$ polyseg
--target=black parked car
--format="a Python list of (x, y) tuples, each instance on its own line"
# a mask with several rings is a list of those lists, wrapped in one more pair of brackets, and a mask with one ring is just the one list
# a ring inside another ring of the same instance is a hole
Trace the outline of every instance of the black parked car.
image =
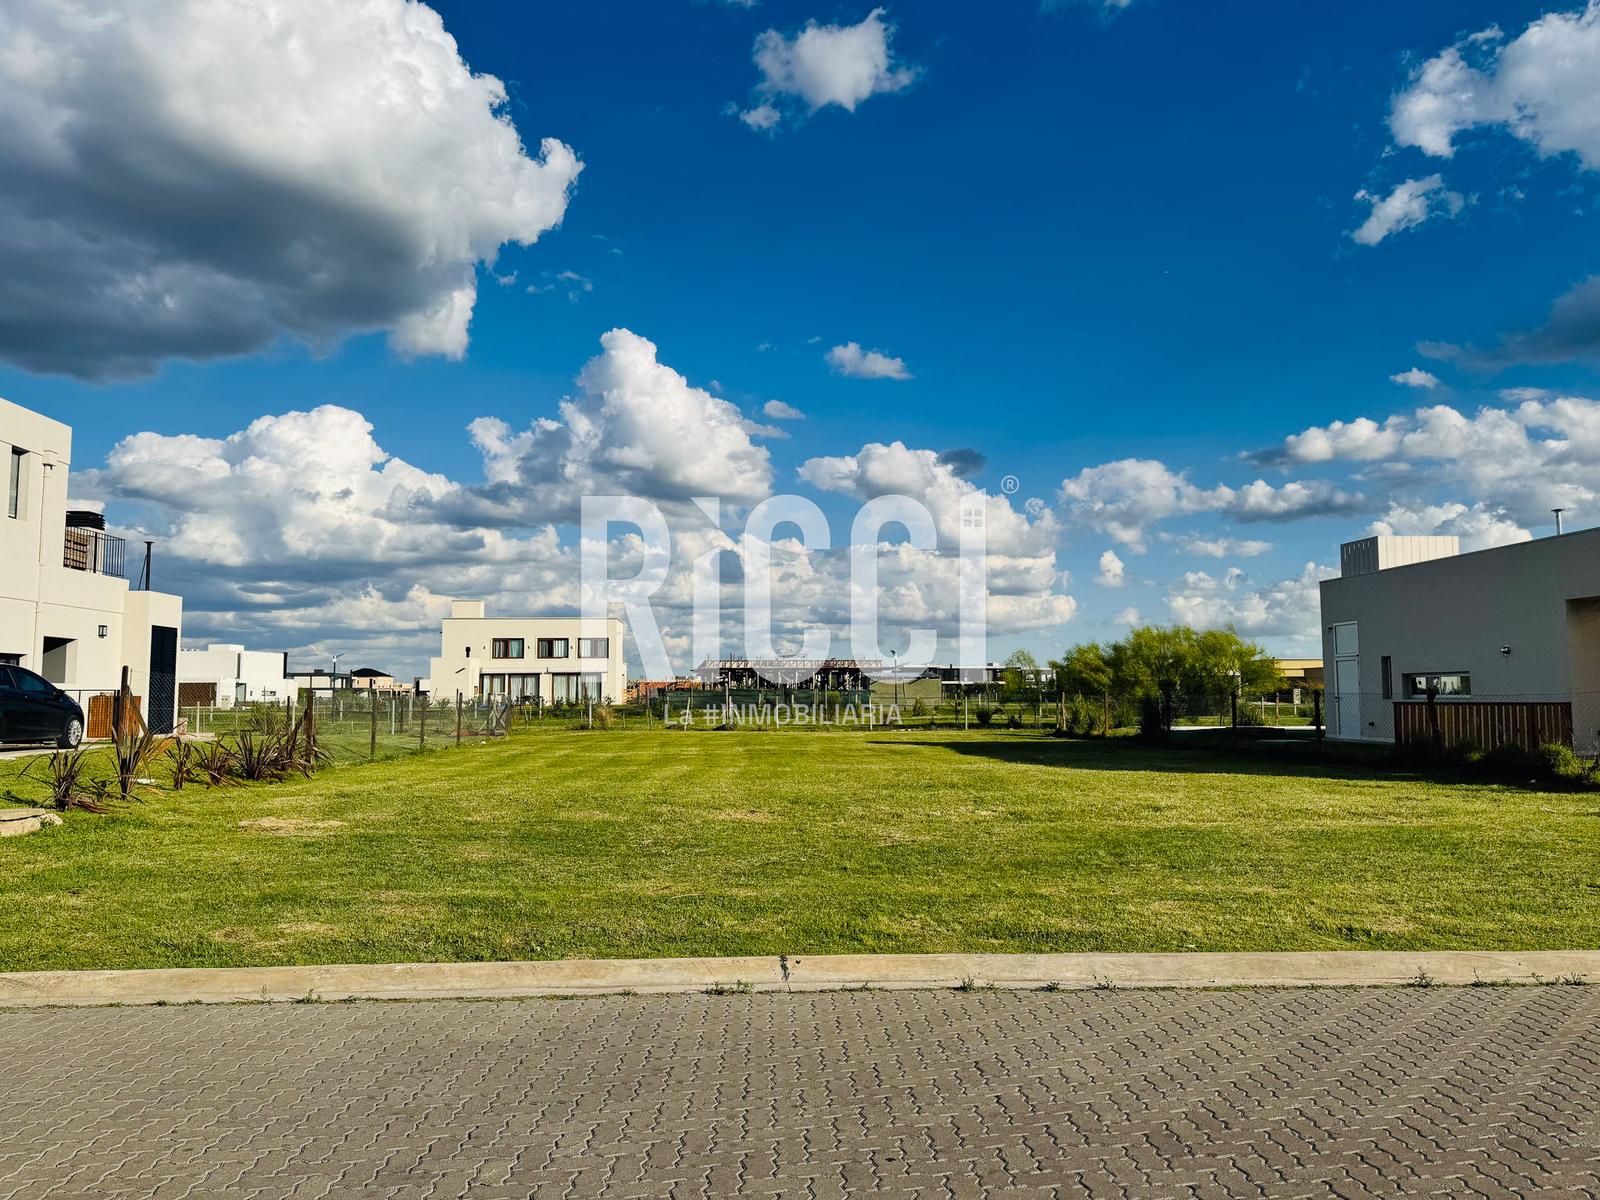
[(0, 743), (29, 742), (52, 742), (63, 748), (75, 748), (82, 740), (85, 728), (83, 711), (78, 703), (51, 683), (31, 671), (19, 667), (0, 665)]

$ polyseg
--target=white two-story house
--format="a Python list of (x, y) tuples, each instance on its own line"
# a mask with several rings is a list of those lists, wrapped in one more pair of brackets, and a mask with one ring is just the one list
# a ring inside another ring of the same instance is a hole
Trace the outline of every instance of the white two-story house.
[(584, 701), (622, 701), (626, 687), (622, 620), (614, 618), (591, 622), (575, 617), (488, 617), (482, 600), (454, 600), (442, 628), (441, 655), (430, 660), (430, 674), (422, 687), (434, 700), (475, 697), (504, 697), (512, 701), (557, 704)]
[(152, 730), (165, 733), (173, 727), (177, 694), (177, 656), (182, 624), (182, 599), (175, 595), (129, 588), (125, 541), (107, 532), (103, 517), (97, 512), (67, 510), (72, 430), (66, 425), (0, 398), (0, 473), (4, 486), (4, 508), (0, 510), (0, 663), (32, 669), (79, 700), (87, 714), (90, 737), (108, 733), (109, 705), (91, 705), (91, 697), (116, 691), (123, 667), (130, 667), (130, 682)]

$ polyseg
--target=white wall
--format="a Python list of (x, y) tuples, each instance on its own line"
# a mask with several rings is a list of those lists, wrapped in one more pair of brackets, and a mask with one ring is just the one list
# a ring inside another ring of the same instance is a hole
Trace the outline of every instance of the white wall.
[[(18, 656), (22, 665), (45, 675), (69, 692), (78, 694), (116, 689), (123, 665), (133, 669), (135, 690), (144, 698), (147, 691), (151, 625), (182, 627), (182, 599), (160, 592), (131, 592), (125, 578), (65, 567), (63, 559), (71, 450), (71, 428), (5, 400), (0, 400), (0, 488), (8, 482), (13, 446), (25, 450), (23, 489), (17, 518), (0, 509), (0, 654)], [(69, 645), (45, 658), (45, 639), (67, 639)]]
[[(1468, 672), (1474, 698), (1572, 699), (1575, 729), (1581, 737), (1600, 725), (1600, 620), (1588, 617), (1600, 600), (1600, 530), (1589, 530), (1322, 582), (1321, 607), (1328, 692), (1330, 736), (1338, 736), (1333, 708), (1350, 702), (1339, 697), (1334, 626), (1352, 622), (1357, 625), (1359, 652), (1354, 658), (1364, 713), (1361, 724), (1367, 740), (1392, 741), (1392, 700), (1403, 698), (1403, 676), (1422, 672)], [(1391, 658), (1392, 698), (1381, 696), (1383, 656)]]
[(236, 701), (240, 684), (244, 685), (244, 702), (280, 701), (291, 694), (292, 688), (284, 674), (285, 656), (280, 652), (252, 651), (239, 644), (212, 644), (203, 650), (181, 650), (179, 654), (179, 680), (183, 683), (213, 683), (216, 688), (216, 700), (219, 707), (231, 707)]
[[(458, 694), (467, 699), (484, 691), (484, 675), (538, 675), (539, 698), (547, 702), (553, 697), (556, 674), (596, 674), (602, 676), (602, 698), (620, 702), (627, 687), (624, 647), (625, 626), (620, 619), (609, 618), (602, 622), (588, 622), (576, 617), (497, 617), (453, 615), (442, 622), (441, 654), (430, 661), (429, 677), (423, 686), (432, 698), (453, 701)], [(538, 659), (536, 646), (540, 638), (567, 638), (570, 657), (563, 659)], [(578, 640), (601, 636), (610, 639), (607, 658), (577, 658)], [(491, 657), (495, 639), (523, 639), (523, 659), (498, 659)], [(482, 612), (481, 601), (454, 601), (452, 614)]]

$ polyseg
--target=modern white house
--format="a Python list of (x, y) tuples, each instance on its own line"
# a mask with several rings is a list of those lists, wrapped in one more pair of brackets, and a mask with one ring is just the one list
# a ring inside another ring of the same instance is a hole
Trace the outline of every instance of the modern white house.
[(30, 668), (80, 700), (87, 713), (90, 737), (107, 732), (96, 725), (109, 723), (109, 706), (99, 720), (91, 696), (117, 690), (123, 666), (131, 669), (130, 682), (152, 731), (169, 732), (175, 719), (178, 647), (182, 629), (182, 600), (178, 595), (129, 588), (124, 540), (107, 532), (103, 516), (96, 512), (67, 510), (72, 431), (67, 425), (0, 399), (0, 471), (5, 477), (5, 506), (0, 511), (0, 663)]
[(453, 600), (450, 615), (442, 621), (441, 655), (430, 660), (429, 677), (422, 688), (433, 700), (476, 697), (504, 697), (514, 702), (567, 703), (591, 699), (598, 701), (622, 701), (627, 686), (623, 623), (619, 618), (591, 621), (576, 617), (488, 617), (482, 600)]
[(1554, 740), (1562, 722), (1569, 721), (1572, 745), (1589, 753), (1600, 743), (1600, 532), (1598, 528), (1461, 554), (1455, 537), (1371, 537), (1343, 545), (1340, 577), (1322, 582), (1320, 596), (1326, 684), (1328, 737), (1339, 740), (1393, 742), (1398, 720), (1407, 721), (1432, 701), (1428, 719), (1443, 724), (1444, 737), (1487, 743), (1534, 738), (1514, 735), (1531, 720), (1540, 740)]
[(180, 650), (178, 657), (179, 708), (202, 705), (229, 709), (237, 704), (281, 701), (293, 693), (288, 677), (287, 652), (253, 651), (237, 644), (212, 644), (201, 650)]

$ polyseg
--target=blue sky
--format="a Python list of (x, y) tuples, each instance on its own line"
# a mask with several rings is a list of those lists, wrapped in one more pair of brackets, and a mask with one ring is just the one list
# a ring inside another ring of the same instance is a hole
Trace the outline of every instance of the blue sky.
[[(1521, 129), (1492, 111), (1450, 117), (1448, 156), (1403, 143), (1394, 115), (1427, 64), (1457, 45), (1480, 79), (1496, 79), (1530, 23), (1549, 13), (1580, 54), (1596, 44), (1580, 8), (1509, 3), (1282, 5), (1135, 0), (1117, 12), (1090, 3), (890, 6), (884, 13), (890, 67), (906, 74), (853, 109), (757, 90), (756, 39), (871, 20), (868, 7), (767, 1), (755, 6), (666, 1), (649, 5), (434, 5), (468, 69), (504, 80), (508, 114), (526, 147), (559, 138), (583, 163), (558, 226), (480, 266), (469, 341), (461, 358), (396, 353), (389, 322), (331, 321), (306, 343), (293, 329), (243, 353), (164, 353), (146, 377), (77, 379), (12, 352), (0, 369), (0, 394), (73, 424), (76, 471), (94, 469), (129, 434), (226, 438), (260, 417), (334, 404), (361, 413), (384, 453), (466, 488), (484, 482), (484, 458), (465, 430), (475, 417), (498, 416), (513, 430), (554, 415), (606, 331), (622, 327), (655, 344), (660, 362), (787, 437), (764, 436), (774, 490), (802, 490), (846, 518), (854, 502), (797, 476), (802, 463), (880, 443), (981, 453), (987, 465), (970, 480), (995, 492), (1006, 474), (1059, 518), (1055, 591), (1074, 599), (1072, 619), (996, 631), (992, 648), (1049, 650), (1116, 634), (1127, 608), (1149, 621), (1230, 619), (1282, 652), (1315, 643), (1305, 565), (1336, 563), (1336, 545), (1404, 507), (1399, 532), (1461, 531), (1491, 540), (1546, 530), (1536, 519), (1549, 496), (1521, 478), (1487, 478), (1462, 451), (1245, 457), (1310, 428), (1446, 404), (1464, 417), (1596, 392), (1588, 311), (1532, 351), (1497, 349), (1509, 335), (1544, 327), (1553, 303), (1594, 273), (1595, 117), (1563, 86), (1536, 95), (1549, 129)], [(319, 574), (248, 554), (209, 564), (194, 527), (173, 552), (178, 580), (192, 585), (190, 637), (243, 636), (316, 656), (343, 638), (418, 670), (433, 619), (419, 614), (414, 637), (391, 608), (381, 634), (328, 621), (274, 629), (204, 582), (226, 573), (246, 592), (268, 578)], [(1219, 499), (1133, 504), (1137, 534), (1105, 513), (1128, 496), (1098, 476), (1064, 498), (1062, 482), (1123, 459), (1158, 462), (1199, 491), (1304, 481), (1345, 497), (1265, 521)], [(151, 502), (146, 484), (111, 469), (92, 487), (122, 522), (161, 533), (194, 516)], [(1379, 199), (1421, 180), (1423, 220), (1364, 245), (1353, 237)], [(382, 566), (320, 561), (330, 600), (375, 588), (394, 601), (411, 585)], [(902, 360), (910, 379), (855, 378), (830, 370), (824, 353), (849, 342)], [(1597, 523), (1577, 472), (1557, 479), (1578, 526)], [(785, 117), (771, 130), (752, 129), (737, 116), (775, 94)], [(1572, 461), (1543, 426), (1533, 463)], [(1563, 447), (1595, 427), (1585, 408), (1560, 427)], [(770, 422), (759, 410), (770, 399), (794, 406), (806, 419)], [(1485, 515), (1470, 527), (1426, 508), (1454, 504)], [(1430, 373), (1426, 388), (1390, 381), (1413, 368)], [(434, 564), (428, 591), (444, 594), (449, 564)], [(524, 511), (506, 533), (539, 529), (539, 514)], [(1197, 555), (1183, 538), (1226, 547)]]

